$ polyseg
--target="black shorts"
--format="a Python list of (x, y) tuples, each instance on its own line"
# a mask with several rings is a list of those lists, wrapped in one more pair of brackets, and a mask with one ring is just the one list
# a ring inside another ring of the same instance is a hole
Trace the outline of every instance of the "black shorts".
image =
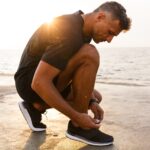
[[(32, 71), (26, 75), (23, 76), (18, 78), (15, 78), (16, 88), (19, 95), (23, 100), (27, 102), (32, 104), (36, 102), (43, 104), (45, 104), (44, 100), (37, 94), (35, 94), (37, 93), (33, 91), (31, 87), (32, 78), (33, 78), (34, 71)], [(71, 90), (71, 84), (70, 84), (60, 93), (64, 99), (67, 97)], [(57, 78), (55, 78), (54, 83), (55, 84), (57, 82)]]

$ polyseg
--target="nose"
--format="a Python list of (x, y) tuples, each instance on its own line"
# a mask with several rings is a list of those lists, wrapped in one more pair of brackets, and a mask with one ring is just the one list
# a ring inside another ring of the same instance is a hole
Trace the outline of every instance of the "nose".
[(112, 40), (114, 36), (108, 36), (106, 40), (109, 44)]

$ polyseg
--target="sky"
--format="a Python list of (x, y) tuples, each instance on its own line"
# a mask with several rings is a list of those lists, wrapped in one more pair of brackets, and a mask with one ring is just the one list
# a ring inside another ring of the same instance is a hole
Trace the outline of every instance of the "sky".
[[(0, 49), (23, 49), (34, 31), (40, 26), (43, 22), (48, 21), (57, 16), (65, 14), (72, 13), (80, 9), (86, 13), (91, 12), (101, 4), (107, 0), (49, 0), (0, 0)], [(122, 33), (117, 37), (115, 37), (111, 43), (101, 43), (97, 45), (108, 47), (150, 47), (150, 37), (149, 39), (150, 33), (150, 0), (115, 0), (122, 4), (126, 8), (128, 16), (132, 19), (132, 26), (131, 30), (126, 33)]]

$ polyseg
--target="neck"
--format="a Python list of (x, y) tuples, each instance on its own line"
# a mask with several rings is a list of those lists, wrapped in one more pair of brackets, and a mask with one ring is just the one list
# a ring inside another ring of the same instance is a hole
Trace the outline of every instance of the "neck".
[(92, 13), (88, 13), (90, 14), (84, 14), (82, 15), (84, 22), (83, 28), (83, 32), (86, 37), (92, 37)]

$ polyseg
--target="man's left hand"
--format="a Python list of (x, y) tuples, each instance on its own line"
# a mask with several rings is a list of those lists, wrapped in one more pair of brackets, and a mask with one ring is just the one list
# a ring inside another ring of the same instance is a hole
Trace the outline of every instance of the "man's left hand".
[(94, 119), (97, 119), (101, 121), (103, 120), (104, 112), (103, 110), (97, 102), (92, 102), (94, 103), (91, 103), (89, 107), (94, 114)]

